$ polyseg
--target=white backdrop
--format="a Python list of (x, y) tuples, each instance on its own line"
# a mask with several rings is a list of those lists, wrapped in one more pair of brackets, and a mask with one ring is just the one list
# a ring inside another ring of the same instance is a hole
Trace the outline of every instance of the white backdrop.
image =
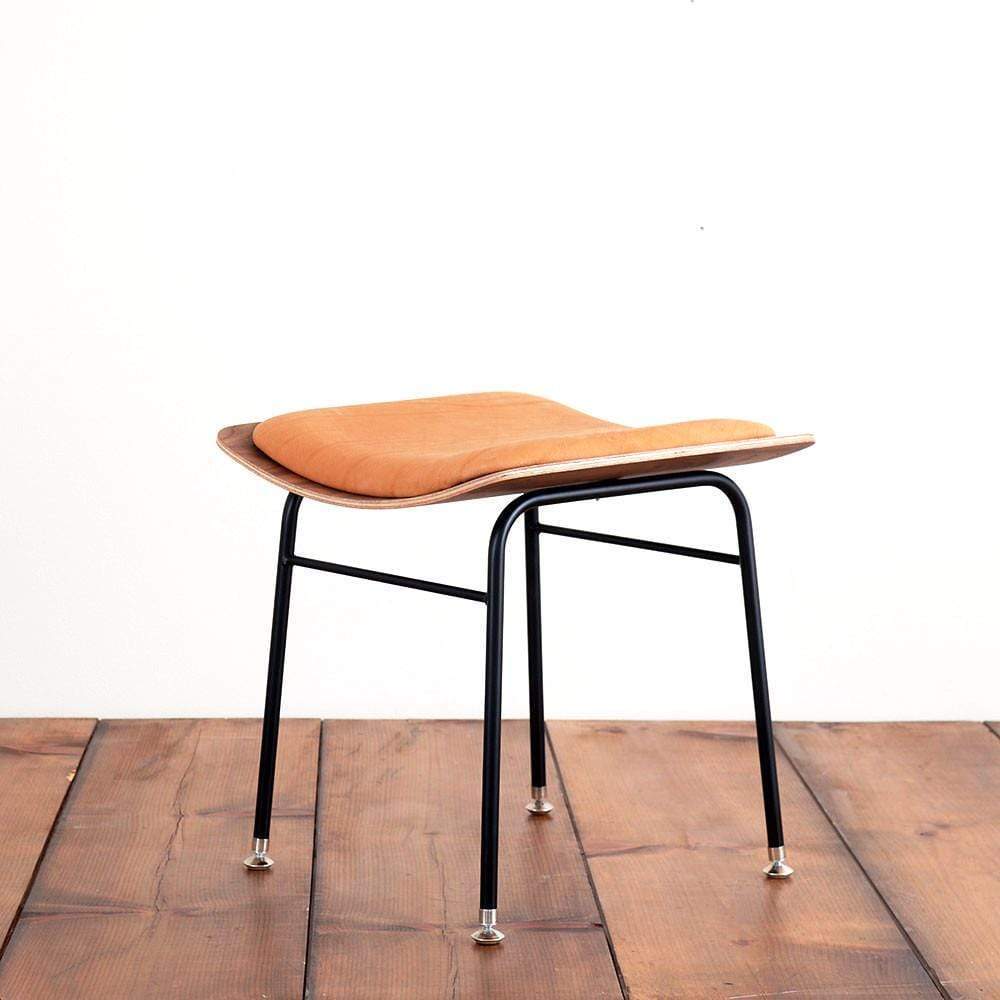
[[(754, 509), (774, 711), (779, 718), (850, 719), (1000, 716), (995, 443), (1000, 207), (995, 3), (662, 1), (629, 3), (289, 3), (0, 1), (0, 201), (2, 714), (255, 715), (261, 710), (281, 492), (233, 464), (213, 444), (218, 427), (312, 406), (503, 388), (540, 393), (619, 422), (641, 424), (708, 416), (747, 417), (820, 437), (816, 448), (774, 463), (734, 470)], [(548, 537), (542, 548), (548, 710), (553, 717), (734, 718), (752, 715), (736, 569)], [(474, 716), (481, 710), (483, 610), (473, 604), (300, 571), (295, 580), (285, 693), (288, 714), (335, 716)], [(502, 500), (397, 512), (358, 512), (304, 504), (299, 550), (320, 557), (482, 588), (487, 533)], [(702, 494), (591, 503), (547, 515), (558, 522), (718, 548), (735, 546), (725, 500)], [(519, 533), (510, 548), (505, 711), (527, 714)]]

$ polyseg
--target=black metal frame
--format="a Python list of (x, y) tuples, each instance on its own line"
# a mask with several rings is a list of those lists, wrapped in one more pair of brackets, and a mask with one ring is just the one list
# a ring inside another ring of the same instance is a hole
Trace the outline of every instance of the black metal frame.
[[(531, 783), (534, 791), (547, 785), (543, 696), (539, 537), (543, 533), (740, 565), (741, 572), (767, 838), (772, 860), (783, 860), (783, 837), (768, 691), (752, 526), (748, 504), (740, 488), (729, 478), (716, 472), (696, 471), (546, 488), (524, 494), (509, 502), (497, 518), (489, 540), (486, 592), (321, 561), (294, 554), (300, 495), (290, 493), (286, 499), (281, 528), (254, 829), (255, 851), (263, 858), (269, 836), (292, 571), (297, 566), (485, 603), (487, 608), (482, 797), (480, 910), (484, 928), (496, 909), (499, 828), (504, 576), (506, 544), (511, 528), (522, 514), (525, 519), (531, 760)], [(543, 524), (538, 520), (541, 507), (579, 501), (708, 486), (720, 490), (731, 503), (736, 522), (739, 555)], [(489, 942), (503, 938), (491, 925), (480, 941)]]

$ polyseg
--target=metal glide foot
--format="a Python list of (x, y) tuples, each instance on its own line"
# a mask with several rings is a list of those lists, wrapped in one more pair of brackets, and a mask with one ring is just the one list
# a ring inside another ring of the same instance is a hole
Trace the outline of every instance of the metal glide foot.
[(481, 927), (470, 936), (479, 945), (495, 945), (504, 940), (505, 935), (495, 927), (497, 913), (496, 909), (480, 909), (480, 916)]
[(547, 814), (553, 811), (553, 805), (546, 798), (546, 786), (533, 786), (531, 790), (532, 797), (532, 801), (527, 804), (526, 808), (530, 813), (538, 815)]
[(790, 877), (795, 871), (785, 861), (785, 848), (782, 846), (769, 848), (769, 856), (771, 863), (762, 871), (766, 876), (770, 878), (782, 879)]
[(251, 870), (265, 870), (269, 869), (273, 866), (274, 861), (267, 853), (269, 842), (267, 838), (255, 838), (253, 842), (253, 853), (243, 860), (244, 865)]

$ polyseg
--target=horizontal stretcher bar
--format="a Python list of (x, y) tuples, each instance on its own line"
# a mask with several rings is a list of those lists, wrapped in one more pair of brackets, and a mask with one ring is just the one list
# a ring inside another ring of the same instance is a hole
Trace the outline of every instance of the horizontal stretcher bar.
[(741, 559), (738, 555), (710, 550), (662, 543), (616, 535), (594, 532), (547, 524), (539, 524), (537, 531), (544, 533), (660, 552), (738, 565)]
[(290, 556), (285, 560), (288, 565), (303, 567), (345, 576), (369, 580), (382, 583), (485, 603), (487, 598), (486, 592), (397, 575), (318, 560), (300, 556)]

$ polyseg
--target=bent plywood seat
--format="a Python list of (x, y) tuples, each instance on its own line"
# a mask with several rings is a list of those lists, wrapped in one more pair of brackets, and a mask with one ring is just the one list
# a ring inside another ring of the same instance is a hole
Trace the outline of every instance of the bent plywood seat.
[(740, 420), (703, 420), (638, 428), (611, 423), (533, 395), (496, 392), (309, 410), (224, 428), (218, 434), (218, 445), (239, 463), (291, 493), (328, 503), (361, 508), (398, 508), (495, 495), (520, 493), (546, 486), (591, 482), (678, 471), (701, 470), (763, 461), (798, 451), (814, 443), (813, 435), (778, 436), (766, 425)]

